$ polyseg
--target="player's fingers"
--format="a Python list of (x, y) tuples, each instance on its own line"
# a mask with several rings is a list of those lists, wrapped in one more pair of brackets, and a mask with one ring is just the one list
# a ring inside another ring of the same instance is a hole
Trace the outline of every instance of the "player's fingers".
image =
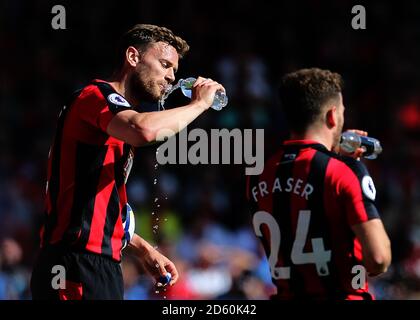
[(365, 149), (361, 148), (357, 148), (353, 155), (353, 156), (355, 159), (360, 160), (360, 158), (365, 151)]
[(171, 285), (175, 284), (178, 280), (179, 276), (178, 272), (175, 266), (172, 262), (168, 262), (166, 268), (171, 274), (172, 278), (170, 282), (170, 286)]
[(159, 275), (161, 276), (165, 276), (167, 272), (167, 269), (166, 271), (165, 266), (163, 262), (158, 262), (157, 264), (156, 262), (156, 267)]
[(205, 81), (200, 84), (201, 88), (202, 87), (206, 86), (211, 87), (216, 91), (221, 90), (221, 91), (226, 92), (225, 88), (220, 84), (217, 82), (210, 79), (207, 81)]
[(205, 79), (196, 85), (200, 87), (209, 86), (216, 84), (218, 83), (209, 78)]
[(166, 270), (164, 261), (159, 261), (161, 262), (156, 263), (157, 270), (157, 274), (155, 276), (156, 282), (156, 286), (159, 287), (163, 287), (167, 285), (171, 279), (171, 274), (168, 274), (168, 272)]
[(225, 92), (226, 92), (225, 88), (220, 84), (216, 82), (215, 81), (216, 90), (218, 91), (219, 90)]
[(365, 131), (357, 129), (350, 129), (345, 131), (353, 132), (357, 134), (362, 136), (366, 136), (368, 135), (367, 131)]
[(199, 76), (196, 80), (193, 86), (194, 87), (196, 87), (201, 84), (208, 79), (200, 76)]

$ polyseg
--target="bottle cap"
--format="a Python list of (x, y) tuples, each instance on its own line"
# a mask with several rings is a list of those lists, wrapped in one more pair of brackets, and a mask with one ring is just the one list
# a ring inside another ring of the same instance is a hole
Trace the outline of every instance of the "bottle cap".
[(158, 278), (158, 282), (157, 285), (160, 286), (166, 286), (170, 282), (172, 278), (171, 273), (167, 272), (165, 276), (161, 276)]

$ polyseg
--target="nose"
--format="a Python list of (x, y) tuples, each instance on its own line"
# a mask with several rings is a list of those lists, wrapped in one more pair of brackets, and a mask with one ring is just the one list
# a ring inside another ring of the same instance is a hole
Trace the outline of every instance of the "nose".
[(167, 73), (165, 77), (165, 80), (169, 83), (171, 83), (175, 81), (175, 76), (173, 68), (169, 68)]

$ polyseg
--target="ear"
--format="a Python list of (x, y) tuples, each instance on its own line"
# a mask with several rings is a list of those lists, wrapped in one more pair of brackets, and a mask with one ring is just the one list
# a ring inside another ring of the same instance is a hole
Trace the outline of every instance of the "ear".
[(334, 128), (336, 125), (337, 127), (337, 107), (335, 106), (333, 106), (329, 108), (326, 114), (326, 123), (329, 129)]
[(126, 50), (126, 60), (130, 66), (134, 67), (138, 64), (139, 60), (139, 53), (137, 49), (132, 46), (129, 46)]

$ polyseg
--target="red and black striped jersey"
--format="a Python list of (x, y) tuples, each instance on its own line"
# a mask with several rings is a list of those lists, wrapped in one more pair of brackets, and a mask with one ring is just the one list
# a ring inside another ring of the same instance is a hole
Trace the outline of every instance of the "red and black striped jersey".
[(277, 295), (272, 299), (373, 299), (366, 282), (365, 288), (353, 288), (352, 279), (356, 276), (351, 272), (354, 266), (363, 265), (361, 245), (350, 226), (379, 217), (374, 201), (376, 194), (373, 182), (364, 164), (352, 158), (341, 156), (327, 150), (323, 145), (311, 140), (291, 140), (285, 142), (278, 152), (265, 163), (264, 171), (258, 176), (248, 176), (247, 185), (247, 197), (252, 211), (254, 231), (261, 240), (268, 258), (272, 279), (277, 288)]
[(107, 82), (95, 79), (92, 83), (75, 92), (70, 100), (63, 108), (59, 116), (55, 137), (49, 153), (46, 194), (46, 210), (45, 221), (41, 231), (41, 248), (50, 244), (60, 243), (75, 249), (88, 251), (109, 257), (120, 262), (121, 250), (125, 240), (122, 222), (126, 213), (124, 209), (127, 202), (126, 189), (125, 185), (133, 160), (133, 151), (131, 146), (107, 134), (106, 129), (113, 116), (123, 110), (132, 109), (129, 103)]

